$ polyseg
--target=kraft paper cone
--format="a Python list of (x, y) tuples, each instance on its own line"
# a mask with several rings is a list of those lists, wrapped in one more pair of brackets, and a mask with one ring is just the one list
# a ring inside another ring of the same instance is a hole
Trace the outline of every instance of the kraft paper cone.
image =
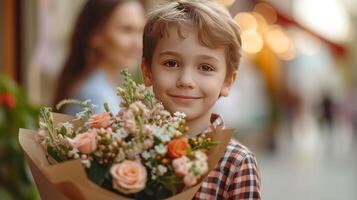
[[(24, 129), (20, 129), (19, 134), (19, 138), (20, 144), (25, 154), (38, 189), (42, 199), (45, 200), (67, 200), (71, 199), (80, 200), (114, 199), (121, 200), (129, 200), (129, 198), (117, 194), (102, 188), (89, 180), (85, 172), (84, 168), (79, 160), (73, 160), (60, 163), (54, 165), (50, 165), (46, 157), (46, 153), (40, 144), (37, 143), (35, 139), (36, 131)], [(208, 161), (209, 170), (212, 170), (223, 155), (233, 133), (234, 129), (225, 129), (210, 133), (209, 134), (212, 139), (220, 142), (219, 144), (214, 146), (209, 152)], [(167, 199), (171, 200), (192, 199), (192, 198), (202, 184), (202, 181), (193, 187), (189, 188)], [(54, 123), (55, 124), (72, 120), (72, 116), (65, 115), (61, 114), (53, 113)], [(76, 122), (77, 127), (81, 122)]]

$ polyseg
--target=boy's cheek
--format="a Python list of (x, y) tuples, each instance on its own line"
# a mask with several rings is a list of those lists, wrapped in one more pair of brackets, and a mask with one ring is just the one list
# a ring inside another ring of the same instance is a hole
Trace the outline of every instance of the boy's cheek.
[(175, 76), (174, 76), (170, 73), (168, 73), (163, 70), (159, 70), (155, 68), (153, 70), (152, 68), (151, 80), (153, 85), (157, 87), (162, 89), (165, 88), (169, 88), (173, 86), (175, 86)]
[(220, 93), (220, 96), (227, 97), (229, 94), (229, 89), (226, 87), (222, 89)]

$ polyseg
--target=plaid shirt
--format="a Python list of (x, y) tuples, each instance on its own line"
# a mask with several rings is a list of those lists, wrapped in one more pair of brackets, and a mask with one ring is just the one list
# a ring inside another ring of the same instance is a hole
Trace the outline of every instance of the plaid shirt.
[[(261, 199), (260, 186), (260, 173), (257, 167), (256, 160), (253, 153), (251, 152), (244, 146), (232, 138), (228, 145), (224, 155), (217, 164), (215, 168), (207, 175), (198, 191), (195, 195), (193, 199), (228, 199), (251, 200)], [(212, 126), (204, 132), (208, 132), (211, 130), (219, 127), (224, 128), (224, 123), (222, 117), (214, 113), (211, 118)]]

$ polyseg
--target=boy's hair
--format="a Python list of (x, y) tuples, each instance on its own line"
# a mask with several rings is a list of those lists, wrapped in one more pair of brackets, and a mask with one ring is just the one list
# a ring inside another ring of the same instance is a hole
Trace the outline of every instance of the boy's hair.
[(176, 1), (170, 1), (156, 7), (149, 12), (147, 22), (144, 29), (143, 42), (143, 56), (145, 64), (151, 67), (153, 53), (159, 40), (163, 37), (168, 35), (168, 31), (169, 27), (173, 26), (177, 27), (177, 33), (180, 38), (185, 38), (181, 29), (183, 26), (198, 29), (198, 39), (201, 44), (210, 48), (224, 47), (225, 51), (227, 66), (227, 70), (226, 77), (227, 77), (237, 70), (239, 65), (241, 44), (240, 31), (238, 26), (229, 13), (224, 7), (214, 1), (206, 0), (178, 0)]

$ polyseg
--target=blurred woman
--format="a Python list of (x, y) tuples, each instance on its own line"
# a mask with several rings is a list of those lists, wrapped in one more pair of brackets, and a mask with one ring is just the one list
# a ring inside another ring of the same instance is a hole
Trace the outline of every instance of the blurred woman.
[[(133, 0), (88, 0), (84, 6), (76, 22), (71, 39), (69, 54), (57, 84), (57, 88), (54, 105), (64, 98), (72, 98), (80, 100), (85, 100), (90, 99), (93, 104), (97, 105), (96, 112), (101, 112), (104, 110), (103, 105), (104, 101), (108, 103), (113, 112), (118, 112), (120, 101), (116, 94), (116, 87), (120, 81), (120, 69), (134, 67), (139, 60), (142, 47), (142, 34), (145, 21), (143, 5), (139, 1)], [(64, 107), (63, 112), (67, 114), (74, 114), (80, 110), (80, 107), (70, 105)]]

